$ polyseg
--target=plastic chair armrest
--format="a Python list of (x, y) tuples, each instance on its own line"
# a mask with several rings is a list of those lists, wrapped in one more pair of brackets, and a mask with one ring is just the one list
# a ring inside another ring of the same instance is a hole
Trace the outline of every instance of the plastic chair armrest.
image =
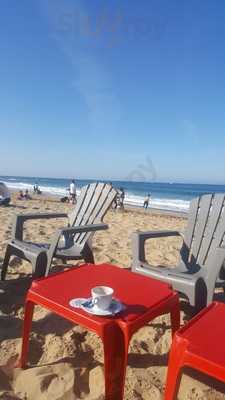
[(16, 215), (13, 224), (12, 232), (12, 236), (14, 239), (23, 240), (23, 227), (24, 223), (28, 220), (41, 219), (60, 218), (66, 218), (68, 217), (67, 213), (32, 213), (28, 214), (20, 214)]

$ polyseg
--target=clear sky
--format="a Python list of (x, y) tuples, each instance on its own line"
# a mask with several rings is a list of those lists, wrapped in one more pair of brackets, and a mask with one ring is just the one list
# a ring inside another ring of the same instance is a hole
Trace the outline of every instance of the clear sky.
[(144, 0), (140, 2), (128, 0), (113, 1), (45, 0), (1, 0), (0, 16), (0, 175), (15, 175), (60, 177), (124, 179), (140, 175), (158, 180), (225, 183), (225, 0)]

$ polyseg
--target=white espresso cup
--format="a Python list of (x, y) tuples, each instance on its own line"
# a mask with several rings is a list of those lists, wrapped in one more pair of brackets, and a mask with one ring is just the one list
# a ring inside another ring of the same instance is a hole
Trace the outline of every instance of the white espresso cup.
[(93, 288), (92, 289), (91, 291), (93, 303), (100, 309), (105, 310), (107, 310), (110, 306), (112, 302), (112, 298), (114, 291), (112, 288), (105, 286), (97, 286)]

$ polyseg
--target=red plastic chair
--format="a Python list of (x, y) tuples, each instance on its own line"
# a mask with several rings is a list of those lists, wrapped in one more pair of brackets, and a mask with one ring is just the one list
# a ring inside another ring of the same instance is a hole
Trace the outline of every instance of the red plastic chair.
[(183, 367), (189, 367), (198, 370), (219, 380), (225, 382), (225, 353), (224, 349), (225, 327), (225, 304), (216, 302), (214, 302), (204, 309), (183, 327), (176, 332), (174, 336), (170, 352), (166, 386), (165, 393), (165, 400), (172, 400), (176, 399), (179, 387)]

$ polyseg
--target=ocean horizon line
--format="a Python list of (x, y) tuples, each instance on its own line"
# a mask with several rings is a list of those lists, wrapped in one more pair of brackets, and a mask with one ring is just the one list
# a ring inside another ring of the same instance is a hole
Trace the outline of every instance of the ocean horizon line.
[(97, 177), (93, 178), (79, 177), (75, 177), (72, 175), (69, 177), (60, 177), (40, 176), (18, 175), (0, 175), (0, 179), (3, 178), (23, 178), (36, 179), (36, 180), (40, 179), (63, 180), (70, 180), (74, 179), (80, 181), (88, 181), (95, 182), (93, 181), (112, 182), (130, 182), (144, 184), (157, 184), (180, 185), (197, 185), (220, 186), (225, 186), (225, 181), (223, 182), (215, 182), (207, 181), (209, 182), (203, 181), (201, 182), (197, 181), (195, 182), (187, 180), (182, 181), (178, 180), (153, 180), (135, 180), (133, 179), (131, 180), (123, 178), (124, 179), (114, 178), (101, 178)]

